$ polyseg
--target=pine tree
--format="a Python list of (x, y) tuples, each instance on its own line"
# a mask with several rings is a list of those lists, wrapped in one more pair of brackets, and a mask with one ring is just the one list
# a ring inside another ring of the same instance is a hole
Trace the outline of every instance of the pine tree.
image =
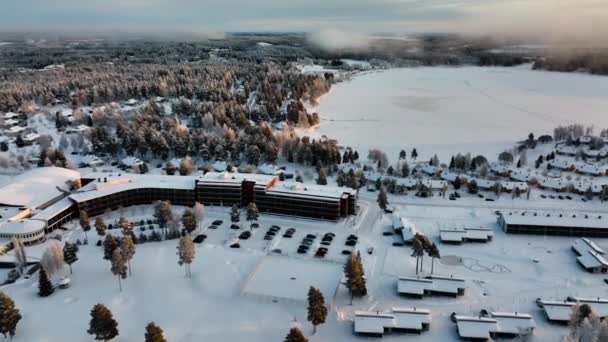
[(401, 150), (399, 154), (399, 159), (406, 159), (407, 155), (406, 151), (405, 150)]
[(418, 156), (418, 152), (417, 152), (416, 148), (413, 148), (412, 152), (411, 153), (411, 158), (415, 160), (416, 160)]
[(237, 204), (234, 204), (231, 209), (231, 222), (236, 223), (240, 221), (240, 212), (239, 208)]
[(259, 216), (259, 212), (257, 206), (254, 202), (250, 202), (247, 208), (247, 220), (250, 221), (257, 221)]
[(195, 230), (197, 226), (197, 221), (193, 211), (191, 209), (187, 208), (186, 208), (183, 213), (182, 218), (182, 224), (186, 230), (189, 234)]
[(320, 290), (311, 286), (308, 293), (308, 313), (307, 320), (313, 324), (313, 334), (316, 333), (317, 326), (321, 324), (325, 323), (327, 316), (328, 312), (323, 295)]
[(174, 175), (177, 170), (177, 169), (171, 162), (167, 162), (166, 167), (166, 174), (169, 175)]
[(66, 242), (63, 248), (63, 252), (64, 262), (69, 265), (70, 270), (70, 274), (72, 274), (72, 264), (78, 260), (77, 253), (78, 247), (76, 244), (72, 244), (68, 242)]
[(2, 333), (5, 338), (8, 337), (13, 338), (16, 332), (16, 328), (18, 323), (22, 317), (13, 300), (7, 295), (4, 292), (0, 291), (0, 333)]
[(436, 244), (433, 242), (428, 252), (428, 254), (432, 259), (431, 270), (431, 274), (433, 274), (434, 270), (434, 260), (437, 258), (441, 258), (440, 252)]
[(349, 291), (351, 295), (351, 305), (352, 303), (353, 297), (361, 297), (366, 295), (367, 291), (365, 281), (365, 277), (362, 263), (360, 253), (355, 254), (357, 255), (350, 255), (347, 259), (344, 266), (344, 274), (346, 281), (345, 285)]
[(118, 323), (114, 319), (112, 313), (105, 305), (101, 304), (96, 304), (91, 311), (91, 318), (89, 326), (87, 333), (95, 336), (95, 340), (99, 340), (108, 341), (118, 336), (119, 333), (118, 328)]
[(191, 277), (191, 273), (190, 266), (195, 256), (195, 248), (194, 244), (192, 240), (189, 236), (186, 236), (181, 238), (177, 247), (178, 251), (177, 253), (178, 257), (178, 263), (180, 266), (185, 264), (186, 274), (187, 277)]
[(124, 217), (120, 217), (118, 223), (122, 230), (123, 235), (124, 237), (129, 236), (131, 236), (133, 233), (133, 226), (129, 220)]
[(107, 227), (101, 216), (100, 216), (98, 217), (97, 217), (94, 224), (98, 235), (99, 237), (105, 236), (106, 231)]
[(146, 342), (167, 342), (163, 335), (163, 330), (153, 322), (151, 322), (146, 326), (145, 341)]
[(54, 288), (51, 282), (48, 277), (47, 273), (43, 267), (41, 267), (39, 271), (39, 279), (38, 290), (39, 288), (38, 295), (41, 297), (47, 297), (51, 295), (54, 291)]
[(453, 170), (455, 167), (455, 160), (454, 156), (452, 156), (450, 161), (448, 169), (449, 168), (451, 170)]
[(320, 185), (327, 185), (327, 173), (325, 169), (324, 168), (320, 168), (318, 173), (317, 184)]
[(119, 287), (120, 291), (122, 291), (121, 278), (125, 279), (127, 275), (127, 267), (124, 257), (123, 259), (121, 248), (117, 247), (113, 252), (111, 262), (111, 272), (118, 277)]
[(88, 215), (85, 210), (81, 210), (79, 214), (80, 215), (79, 220), (80, 218), (80, 225), (83, 230), (85, 233), (85, 240), (88, 240), (87, 233), (91, 228)]
[(380, 190), (378, 194), (377, 201), (378, 204), (381, 210), (386, 210), (388, 204), (388, 200), (387, 196), (386, 189), (384, 186), (380, 186)]
[(106, 237), (104, 241), (104, 259), (107, 260), (111, 260), (114, 250), (120, 246), (120, 244), (118, 240), (110, 233)]
[(284, 342), (308, 342), (308, 340), (297, 327), (293, 327), (288, 334), (285, 339)]
[(133, 275), (132, 274), (132, 270), (131, 261), (134, 255), (135, 255), (136, 249), (135, 244), (130, 234), (126, 236), (121, 240), (121, 244), (120, 248), (122, 255), (123, 259), (127, 262), (128, 266), (129, 276)]
[(416, 257), (416, 274), (418, 274), (419, 266), (419, 260), (422, 255), (423, 255), (424, 251), (424, 249), (422, 243), (418, 238), (414, 238), (412, 245), (412, 255), (410, 256)]

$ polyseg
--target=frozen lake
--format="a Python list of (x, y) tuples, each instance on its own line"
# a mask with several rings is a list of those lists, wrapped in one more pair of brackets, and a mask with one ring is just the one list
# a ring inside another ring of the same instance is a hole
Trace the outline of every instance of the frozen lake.
[(385, 150), (391, 159), (395, 158), (400, 149), (405, 148), (409, 153), (413, 147), (417, 148), (422, 158), (430, 157), (436, 152), (444, 163), (455, 152), (483, 153), (490, 159), (494, 159), (497, 153), (512, 145), (514, 141), (522, 140), (532, 131), (538, 136), (542, 134), (551, 134), (555, 125), (573, 123), (594, 124), (597, 133), (603, 128), (608, 128), (608, 77), (580, 74), (537, 71), (530, 70), (530, 65), (510, 68), (500, 67), (427, 67), (396, 69), (362, 74), (349, 81), (335, 85), (330, 93), (323, 97), (317, 110), (322, 118), (321, 126), (313, 134), (337, 138), (341, 145), (354, 147), (365, 155), (370, 146)]

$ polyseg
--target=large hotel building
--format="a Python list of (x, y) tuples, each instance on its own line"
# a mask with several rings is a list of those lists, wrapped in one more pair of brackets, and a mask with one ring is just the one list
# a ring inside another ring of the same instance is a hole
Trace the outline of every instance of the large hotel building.
[(242, 208), (253, 202), (261, 213), (295, 216), (335, 221), (356, 213), (357, 190), (351, 188), (313, 185), (294, 182), (282, 182), (275, 176), (252, 174), (210, 172), (201, 176), (144, 175), (128, 173), (93, 173), (82, 176), (76, 171), (53, 167), (32, 169), (18, 176), (8, 185), (0, 188), (0, 239), (20, 238), (27, 244), (33, 244), (44, 240), (45, 234), (52, 231), (71, 219), (77, 218), (80, 210), (84, 210), (90, 217), (100, 215), (107, 211), (133, 205), (150, 204), (160, 200), (170, 201), (173, 205), (192, 206), (197, 202), (214, 206), (231, 206), (235, 204)]

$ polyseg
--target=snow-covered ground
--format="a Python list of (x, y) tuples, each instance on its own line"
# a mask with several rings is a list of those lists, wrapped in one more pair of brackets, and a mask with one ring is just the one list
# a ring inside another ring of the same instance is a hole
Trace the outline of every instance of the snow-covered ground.
[(608, 118), (605, 114), (605, 109), (608, 105), (608, 78), (583, 74), (536, 71), (530, 70), (530, 64), (518, 67), (426, 67), (395, 69), (361, 74), (350, 81), (339, 83), (333, 87), (330, 93), (321, 98), (318, 111), (322, 120), (319, 130), (303, 132), (335, 138), (343, 145), (354, 147), (365, 155), (370, 147), (381, 148), (395, 159), (400, 149), (404, 148), (409, 152), (416, 146), (422, 160), (427, 159), (437, 152), (441, 160), (447, 160), (455, 152), (468, 152), (485, 155), (492, 161), (499, 152), (512, 146), (514, 141), (524, 140), (531, 131), (537, 135), (551, 134), (554, 127), (560, 124), (577, 123), (594, 126), (599, 129), (608, 127)]
[[(90, 245), (82, 246), (69, 289), (59, 290), (47, 299), (36, 296), (37, 276), (2, 288), (16, 301), (24, 318), (19, 325), (14, 341), (88, 341), (87, 329), (91, 307), (99, 301), (109, 306), (119, 323), (120, 336), (117, 341), (141, 340), (146, 323), (153, 321), (161, 325), (170, 341), (224, 340), (281, 341), (291, 325), (299, 325), (312, 341), (352, 341), (361, 339), (352, 335), (352, 319), (356, 310), (388, 311), (393, 307), (415, 307), (431, 309), (431, 329), (416, 338), (421, 341), (458, 341), (455, 326), (449, 319), (450, 313), (475, 314), (481, 310), (526, 312), (532, 314), (538, 325), (532, 341), (556, 341), (567, 332), (566, 328), (549, 324), (533, 301), (538, 298), (561, 300), (570, 295), (608, 297), (608, 290), (601, 275), (587, 273), (579, 267), (570, 248), (574, 238), (506, 235), (498, 227), (494, 210), (499, 208), (544, 206), (536, 200), (502, 198), (495, 202), (486, 202), (474, 196), (465, 196), (455, 202), (436, 196), (422, 200), (409, 195), (405, 197), (390, 196), (390, 201), (422, 232), (439, 245), (442, 257), (434, 264), (435, 274), (459, 276), (467, 280), (467, 290), (464, 296), (456, 298), (434, 297), (411, 299), (399, 296), (396, 291), (397, 276), (415, 274), (415, 262), (408, 247), (393, 247), (394, 236), (383, 236), (383, 232), (390, 230), (390, 216), (381, 214), (374, 202), (375, 193), (361, 192), (361, 211), (357, 218), (336, 223), (276, 216), (261, 215), (260, 224), (249, 240), (240, 240), (241, 249), (229, 248), (241, 232), (249, 229), (243, 220), (239, 230), (230, 229), (229, 208), (207, 207), (204, 221), (195, 235), (202, 233), (208, 236), (204, 242), (196, 245), (196, 255), (192, 268), (192, 279), (187, 279), (175, 256), (177, 240), (139, 244), (133, 262), (133, 276), (123, 281), (123, 292), (119, 292), (116, 277), (111, 275), (109, 262), (103, 259), (103, 249), (94, 245), (97, 240), (94, 230), (89, 233)], [(357, 234), (368, 281), (369, 296), (349, 304), (350, 299), (344, 287), (339, 285), (342, 261), (330, 252), (344, 249), (344, 239), (347, 234)], [(485, 244), (442, 245), (438, 241), (439, 228), (464, 227), (487, 227), (495, 231), (494, 241)], [(328, 321), (311, 337), (312, 329), (306, 321), (305, 291), (309, 285), (320, 286), (330, 307)], [(311, 252), (305, 255), (294, 253), (299, 241), (307, 234), (322, 234), (330, 231), (336, 234), (327, 259), (314, 258)], [(106, 223), (114, 223), (121, 214), (135, 222), (152, 217), (153, 206), (136, 206), (105, 214)], [(266, 241), (262, 237), (271, 225), (278, 225), (282, 229), (272, 241)], [(82, 239), (82, 231), (70, 229), (64, 237), (71, 240)], [(293, 226), (297, 232), (292, 239), (283, 238), (282, 233)], [(412, 336), (385, 335), (384, 340), (398, 341)], [(587, 210), (601, 209), (598, 202), (585, 203)], [(218, 219), (225, 221), (216, 229), (209, 229), (211, 222)], [(603, 248), (608, 247), (608, 239), (593, 239)], [(431, 260), (424, 258), (424, 272), (429, 273)], [(181, 215), (182, 207), (175, 207), (175, 216)], [(41, 253), (44, 248), (36, 247), (32, 254)], [(373, 254), (367, 254), (368, 247), (374, 247)], [(280, 255), (272, 251), (277, 248), (282, 250)]]

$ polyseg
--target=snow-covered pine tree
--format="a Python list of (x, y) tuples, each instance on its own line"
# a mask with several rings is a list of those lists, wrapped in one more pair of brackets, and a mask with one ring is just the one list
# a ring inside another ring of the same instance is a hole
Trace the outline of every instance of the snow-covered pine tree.
[(129, 236), (125, 236), (121, 241), (121, 245), (120, 248), (122, 255), (123, 259), (125, 260), (128, 265), (128, 269), (129, 275), (130, 277), (132, 274), (132, 270), (131, 261), (136, 251), (136, 247), (131, 235), (127, 235)]
[(194, 244), (192, 240), (189, 236), (185, 236), (181, 238), (177, 247), (178, 263), (180, 266), (185, 264), (186, 274), (187, 277), (191, 277), (191, 273), (190, 266), (195, 256), (195, 248)]
[(113, 317), (112, 313), (105, 305), (101, 304), (96, 304), (91, 311), (91, 318), (87, 332), (89, 334), (94, 335), (96, 340), (108, 341), (118, 336), (119, 334), (118, 328), (118, 324)]
[(44, 268), (45, 267), (41, 267), (39, 271), (39, 275), (38, 294), (41, 297), (47, 297), (49, 296), (54, 292), (54, 288), (51, 282), (48, 277), (47, 273)]
[(0, 291), (0, 333), (2, 333), (5, 338), (8, 337), (13, 338), (16, 332), (16, 328), (18, 323), (22, 317), (19, 310), (16, 306), (13, 300), (7, 295), (4, 292)]
[(239, 208), (237, 204), (234, 204), (231, 209), (231, 222), (236, 223), (240, 221), (240, 212)]
[(307, 320), (312, 323), (313, 327), (313, 334), (315, 334), (318, 325), (325, 323), (327, 316), (328, 312), (323, 295), (320, 290), (316, 288), (311, 286), (308, 293), (308, 311)]
[(113, 252), (111, 262), (111, 272), (118, 277), (119, 286), (120, 292), (122, 289), (121, 278), (125, 279), (127, 275), (127, 266), (124, 258), (123, 257), (121, 248), (117, 247)]
[(101, 216), (100, 216), (98, 217), (97, 217), (94, 224), (98, 235), (100, 237), (105, 236), (107, 228), (107, 227)]
[(66, 241), (66, 242), (63, 248), (63, 252), (64, 262), (69, 265), (70, 270), (70, 274), (72, 274), (72, 264), (76, 262), (78, 259), (77, 254), (78, 246), (75, 244), (70, 243)]
[(151, 322), (146, 326), (145, 341), (146, 342), (167, 342), (163, 335), (163, 330), (153, 322)]
[(290, 329), (290, 330), (284, 341), (285, 342), (308, 342), (308, 340), (297, 327), (294, 327)]
[(79, 221), (80, 225), (83, 230), (85, 234), (85, 241), (88, 240), (87, 233), (91, 228), (88, 215), (86, 211), (82, 210), (79, 213)]
[(186, 208), (183, 213), (182, 218), (182, 224), (186, 230), (189, 234), (195, 230), (197, 226), (197, 221), (194, 213), (191, 209), (187, 208)]
[(378, 192), (377, 202), (380, 208), (380, 209), (384, 210), (387, 208), (388, 202), (387, 194), (386, 189), (384, 186), (380, 186), (379, 193)]
[(251, 202), (247, 207), (247, 220), (250, 221), (257, 221), (259, 216), (259, 212), (257, 206), (254, 202)]
[(120, 244), (118, 240), (110, 233), (105, 237), (104, 244), (103, 243), (104, 249), (104, 259), (107, 260), (111, 260), (114, 250), (120, 246)]

